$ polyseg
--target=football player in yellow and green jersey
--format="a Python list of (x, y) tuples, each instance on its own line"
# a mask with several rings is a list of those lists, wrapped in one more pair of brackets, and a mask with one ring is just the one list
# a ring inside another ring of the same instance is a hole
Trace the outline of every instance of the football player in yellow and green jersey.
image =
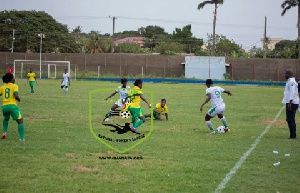
[(21, 112), (21, 111), (17, 105), (17, 101), (21, 102), (20, 101), (20, 98), (18, 94), (18, 86), (14, 83), (14, 79), (13, 74), (7, 73), (2, 78), (4, 83), (5, 84), (0, 87), (0, 96), (2, 96), (3, 105), (2, 106), (2, 112), (4, 117), (3, 124), (3, 133), (1, 137), (3, 139), (5, 139), (7, 135), (8, 124), (9, 122), (10, 116), (15, 120), (17, 121), (18, 125), (19, 139), (20, 141), (24, 141), (24, 131), (23, 116)]
[(31, 90), (31, 94), (34, 94), (34, 88), (33, 88), (35, 84), (36, 83), (37, 83), (36, 79), (36, 75), (33, 71), (32, 73), (32, 68), (30, 68), (30, 71), (27, 75), (28, 79), (27, 77), (27, 84), (29, 81), (29, 83)]
[(134, 83), (134, 87), (130, 90), (129, 89), (128, 95), (125, 99), (124, 102), (128, 97), (129, 99), (129, 103), (127, 104), (127, 108), (130, 112), (132, 116), (133, 127), (130, 129), (134, 132), (138, 134), (140, 134), (137, 129), (139, 126), (145, 122), (145, 117), (143, 111), (140, 106), (141, 99), (146, 103), (148, 104), (149, 108), (151, 108), (151, 104), (144, 98), (141, 88), (142, 90), (142, 84), (143, 84), (141, 79), (136, 79)]
[[(153, 115), (154, 119), (163, 120), (161, 116), (162, 115), (164, 114), (166, 118), (166, 120), (170, 119), (168, 117), (168, 108), (166, 104), (166, 99), (161, 99), (161, 102), (156, 104), (153, 110)], [(146, 115), (146, 117), (151, 117), (151, 114), (147, 114), (149, 115)]]

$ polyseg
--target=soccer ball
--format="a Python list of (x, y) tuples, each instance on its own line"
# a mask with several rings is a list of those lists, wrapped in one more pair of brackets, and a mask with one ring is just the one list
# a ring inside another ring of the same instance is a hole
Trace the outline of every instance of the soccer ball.
[(130, 117), (131, 114), (130, 113), (128, 110), (123, 110), (121, 111), (120, 111), (119, 115), (122, 119), (126, 119)]
[(225, 127), (224, 126), (220, 126), (218, 127), (217, 128), (217, 132), (220, 133), (225, 133)]

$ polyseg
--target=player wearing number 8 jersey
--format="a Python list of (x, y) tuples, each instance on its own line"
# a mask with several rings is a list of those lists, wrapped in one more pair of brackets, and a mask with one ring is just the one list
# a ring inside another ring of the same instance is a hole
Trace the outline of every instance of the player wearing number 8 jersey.
[(8, 124), (11, 115), (14, 121), (15, 120), (16, 120), (18, 124), (19, 138), (20, 141), (24, 141), (24, 133), (23, 116), (21, 112), (21, 111), (17, 105), (17, 101), (21, 102), (18, 93), (18, 87), (14, 82), (14, 78), (12, 74), (8, 73), (7, 73), (2, 77), (3, 81), (5, 84), (0, 87), (0, 97), (2, 94), (2, 99), (3, 103), (2, 110), (4, 118), (3, 123), (3, 130), (2, 139), (5, 139), (7, 134)]
[(232, 93), (218, 86), (214, 86), (213, 83), (214, 82), (210, 79), (207, 79), (206, 82), (207, 90), (206, 88), (206, 93), (207, 97), (203, 104), (201, 105), (200, 110), (202, 113), (204, 105), (210, 101), (211, 101), (212, 108), (208, 111), (205, 117), (205, 120), (210, 130), (210, 134), (215, 134), (215, 129), (214, 131), (213, 125), (210, 119), (217, 115), (221, 120), (225, 128), (225, 132), (226, 132), (230, 131), (225, 117), (223, 114), (223, 113), (225, 110), (225, 103), (224, 103), (222, 98), (221, 95), (223, 92), (228, 94), (230, 97), (232, 94)]

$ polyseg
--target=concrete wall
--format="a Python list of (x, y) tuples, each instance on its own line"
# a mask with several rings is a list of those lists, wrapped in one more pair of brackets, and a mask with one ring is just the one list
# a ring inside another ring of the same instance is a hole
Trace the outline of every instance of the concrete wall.
[[(159, 77), (163, 78), (178, 77), (184, 77), (185, 73), (185, 64), (181, 64), (185, 62), (185, 56), (166, 56), (158, 55), (136, 54), (54, 54), (48, 53), (46, 54), (42, 53), (42, 60), (66, 60), (71, 61), (71, 64), (76, 65), (79, 74), (85, 71), (91, 71), (97, 73), (99, 67), (101, 75), (110, 73), (119, 76), (140, 76), (143, 72), (145, 77)], [(293, 68), (295, 76), (300, 78), (300, 60), (296, 59), (262, 59), (240, 58), (226, 58), (225, 62), (231, 65), (226, 68), (226, 72), (231, 80), (249, 80), (272, 81), (284, 81), (284, 73), (286, 68)], [(26, 60), (39, 60), (40, 55), (37, 53), (25, 54), (27, 53), (8, 53), (2, 52), (0, 55), (0, 72), (1, 74), (5, 73), (8, 65), (13, 65), (13, 61), (17, 59)]]

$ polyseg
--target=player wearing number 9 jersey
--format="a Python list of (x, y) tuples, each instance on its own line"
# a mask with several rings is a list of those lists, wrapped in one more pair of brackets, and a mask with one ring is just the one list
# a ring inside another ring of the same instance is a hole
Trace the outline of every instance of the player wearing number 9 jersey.
[(207, 90), (206, 88), (206, 93), (207, 97), (203, 104), (201, 105), (200, 110), (202, 113), (204, 105), (210, 101), (211, 101), (212, 108), (208, 111), (205, 117), (205, 120), (210, 130), (210, 134), (215, 134), (215, 130), (214, 130), (212, 122), (209, 120), (212, 118), (217, 115), (218, 115), (218, 118), (220, 118), (225, 128), (225, 132), (226, 132), (230, 131), (225, 117), (223, 114), (223, 113), (225, 110), (225, 104), (221, 96), (222, 93), (227, 93), (230, 97), (232, 94), (232, 93), (218, 86), (214, 86), (213, 83), (214, 82), (210, 79), (207, 79), (206, 82)]
[(0, 96), (2, 96), (3, 105), (2, 106), (2, 110), (4, 118), (3, 123), (3, 133), (1, 137), (3, 139), (5, 139), (7, 135), (8, 124), (9, 122), (10, 116), (15, 120), (16, 120), (18, 124), (19, 138), (20, 141), (24, 141), (24, 133), (23, 116), (21, 112), (21, 111), (17, 105), (17, 101), (21, 102), (18, 93), (18, 87), (14, 82), (14, 78), (12, 74), (8, 73), (7, 73), (2, 77), (4, 85), (3, 84), (0, 88)]

